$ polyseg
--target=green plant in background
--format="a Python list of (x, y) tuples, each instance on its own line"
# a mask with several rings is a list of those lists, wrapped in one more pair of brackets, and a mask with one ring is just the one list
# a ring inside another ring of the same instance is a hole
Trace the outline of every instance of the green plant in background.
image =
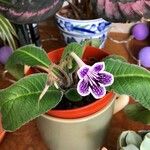
[(148, 150), (148, 149), (150, 145), (150, 131), (140, 131), (136, 133), (135, 131), (126, 131), (122, 132), (118, 139), (118, 146), (117, 150)]
[[(74, 43), (70, 43), (65, 49), (61, 58), (60, 62), (57, 64), (53, 64), (49, 59), (45, 51), (41, 48), (37, 47), (33, 45), (29, 45), (21, 47), (14, 52), (9, 59), (5, 67), (18, 81), (9, 87), (5, 89), (0, 90), (0, 107), (2, 115), (2, 120), (4, 129), (8, 131), (14, 131), (20, 127), (24, 124), (46, 112), (51, 109), (55, 107), (61, 102), (63, 97), (67, 97), (68, 100), (78, 99), (79, 100), (84, 100), (84, 94), (88, 95), (91, 93), (95, 98), (94, 94), (98, 95), (103, 93), (106, 87), (107, 91), (113, 91), (120, 94), (124, 94), (132, 96), (138, 103), (148, 115), (150, 111), (150, 72), (144, 68), (128, 63), (123, 59), (118, 56), (111, 55), (105, 58), (103, 62), (97, 63), (91, 67), (87, 65), (82, 62), (81, 58), (84, 52), (85, 46)], [(43, 72), (30, 75), (24, 77), (24, 65), (28, 65), (37, 69), (43, 70)], [(145, 117), (145, 113), (138, 112), (139, 117)], [(144, 122), (150, 124), (150, 117), (147, 116), (146, 120)], [(108, 82), (114, 80), (113, 85), (107, 86)], [(76, 89), (78, 85), (83, 85), (78, 87), (80, 89)], [(79, 78), (76, 77), (78, 73)], [(110, 75), (111, 73), (113, 77)]]
[(16, 49), (16, 43), (15, 39), (16, 41), (18, 37), (17, 36), (16, 32), (14, 28), (10, 22), (10, 21), (0, 14), (0, 62), (1, 64), (5, 64), (7, 61), (9, 57), (9, 56), (14, 52), (12, 51)]
[(4, 17), (5, 16), (0, 15), (0, 38), (2, 43), (0, 44), (4, 45), (8, 45), (14, 50), (16, 49), (16, 45), (15, 38), (17, 38), (17, 36), (16, 32), (14, 28), (11, 24), (9, 20)]

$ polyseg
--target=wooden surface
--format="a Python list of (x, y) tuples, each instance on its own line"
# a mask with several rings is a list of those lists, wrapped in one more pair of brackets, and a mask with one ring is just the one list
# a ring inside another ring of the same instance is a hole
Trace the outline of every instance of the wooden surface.
[[(37, 128), (35, 120), (34, 120), (25, 125), (15, 132), (11, 133), (7, 133), (3, 141), (0, 145), (0, 150), (48, 150), (41, 137)], [(139, 130), (150, 129), (150, 126), (148, 126), (129, 120), (122, 111), (113, 116), (107, 136), (105, 142), (105, 146), (110, 150), (116, 150), (116, 145), (117, 139), (120, 133), (125, 130), (135, 130), (135, 131)], [(46, 51), (54, 50), (55, 49), (61, 47), (65, 45), (61, 38), (61, 37), (56, 26), (53, 22), (53, 18), (50, 18), (50, 19), (40, 24), (40, 32), (42, 40), (42, 44)], [(108, 52), (117, 54), (121, 55), (125, 57), (130, 61), (133, 61), (129, 55), (123, 44), (117, 44), (111, 41), (112, 40), (107, 40), (105, 48)], [(130, 45), (131, 50), (132, 48), (132, 53), (136, 54), (139, 49), (139, 47), (143, 47), (141, 46), (146, 45), (149, 43), (147, 41), (141, 42), (132, 41)], [(111, 34), (111, 38), (112, 37), (119, 40), (127, 38), (128, 36), (122, 34), (115, 33)], [(9, 83), (10, 82), (6, 81), (0, 80), (0, 88), (8, 87)], [(3, 66), (0, 66), (0, 74), (1, 74), (3, 70)]]

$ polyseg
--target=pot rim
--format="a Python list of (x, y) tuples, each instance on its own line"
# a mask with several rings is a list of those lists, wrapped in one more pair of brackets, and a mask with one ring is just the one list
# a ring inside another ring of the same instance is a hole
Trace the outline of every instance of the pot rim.
[(116, 93), (110, 92), (108, 93), (102, 98), (90, 104), (86, 105), (85, 106), (73, 109), (61, 110), (49, 110), (46, 114), (53, 117), (67, 119), (73, 119), (82, 118), (90, 115), (96, 113), (96, 112), (101, 110), (107, 106), (112, 100), (115, 95), (115, 94)]
[(112, 100), (104, 107), (98, 111), (94, 113), (84, 117), (80, 118), (69, 119), (65, 118), (59, 118), (52, 116), (47, 115), (49, 114), (42, 114), (41, 117), (45, 117), (43, 118), (50, 120), (57, 122), (70, 123), (74, 123), (86, 121), (88, 120), (96, 117), (103, 113), (108, 109), (109, 109), (114, 102), (116, 98), (116, 96), (118, 95), (114, 94)]

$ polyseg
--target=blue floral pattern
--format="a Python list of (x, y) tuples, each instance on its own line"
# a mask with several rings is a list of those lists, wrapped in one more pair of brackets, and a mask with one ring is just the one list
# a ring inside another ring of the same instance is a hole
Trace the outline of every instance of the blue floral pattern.
[(104, 29), (112, 23), (106, 22), (102, 22), (100, 23), (99, 24), (97, 28), (100, 32), (104, 30), (106, 30)]
[(62, 32), (63, 35), (66, 43), (75, 42), (81, 43), (81, 42), (86, 40), (88, 39), (95, 38), (99, 38), (102, 44), (101, 43), (100, 47), (101, 49), (104, 45), (105, 41), (107, 37), (107, 33), (109, 28), (111, 25), (111, 23), (101, 18), (98, 19), (85, 21), (79, 20), (68, 19), (64, 17), (60, 17), (56, 15), (57, 22), (58, 26)]
[(57, 19), (57, 23), (59, 27), (65, 31), (70, 32), (72, 32), (76, 34), (80, 34), (81, 33), (85, 35), (88, 34), (97, 34), (102, 32), (107, 29), (108, 29), (111, 24), (111, 23), (104, 20), (103, 21), (101, 20), (98, 22), (92, 24), (90, 23), (84, 23), (84, 25), (79, 24), (81, 23), (74, 24), (68, 21), (61, 20)]
[(64, 28), (65, 27), (67, 31), (73, 31), (73, 27), (74, 28), (72, 24), (69, 22), (65, 22), (64, 24)]

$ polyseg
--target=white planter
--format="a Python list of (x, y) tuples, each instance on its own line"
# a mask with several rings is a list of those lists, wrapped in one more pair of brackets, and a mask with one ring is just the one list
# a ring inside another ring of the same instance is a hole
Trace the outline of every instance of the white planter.
[[(47, 115), (43, 115), (38, 118), (37, 121), (40, 132), (47, 145), (50, 150), (98, 150), (101, 146), (102, 148), (103, 141), (107, 131), (111, 119), (114, 112), (114, 106), (114, 102), (118, 102), (115, 105), (117, 105), (120, 100), (116, 101), (115, 100), (115, 96), (112, 101), (105, 107), (96, 113), (89, 116), (83, 118), (73, 119), (63, 119), (52, 117)], [(125, 102), (123, 106), (120, 102), (121, 106), (115, 106), (116, 107), (118, 111), (126, 105), (128, 104), (129, 98), (128, 96), (125, 96), (124, 99)]]
[(87, 20), (82, 20), (70, 19), (62, 16), (57, 13), (56, 16), (56, 18), (57, 24), (63, 36), (65, 41), (67, 44), (71, 42), (76, 42), (80, 43), (88, 39), (91, 39), (96, 38), (100, 39), (101, 43), (100, 48), (104, 46), (105, 41), (107, 37), (107, 33), (109, 28), (111, 24), (111, 23), (101, 18), (97, 19)]

